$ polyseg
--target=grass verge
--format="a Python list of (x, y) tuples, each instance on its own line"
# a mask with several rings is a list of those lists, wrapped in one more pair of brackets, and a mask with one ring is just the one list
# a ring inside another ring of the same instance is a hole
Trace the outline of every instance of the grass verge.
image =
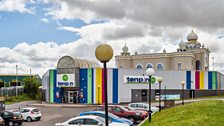
[(6, 98), (5, 104), (11, 104), (20, 102), (33, 100), (35, 99), (33, 99), (26, 94), (22, 94), (22, 95), (15, 96), (11, 96)]
[(149, 125), (148, 120), (141, 125), (142, 126), (223, 126), (224, 122), (223, 116), (224, 114), (224, 101), (218, 100), (207, 100), (205, 101), (201, 101), (187, 104), (183, 106), (179, 106), (172, 108), (163, 110), (160, 112), (154, 114), (156, 115), (153, 115), (152, 120)]

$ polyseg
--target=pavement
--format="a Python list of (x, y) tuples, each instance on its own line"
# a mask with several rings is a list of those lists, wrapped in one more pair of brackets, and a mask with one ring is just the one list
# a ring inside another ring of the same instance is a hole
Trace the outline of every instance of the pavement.
[(65, 103), (67, 104), (63, 103), (50, 103), (42, 102), (42, 103), (38, 101), (39, 102), (28, 104), (28, 106), (41, 107), (54, 107), (58, 108), (62, 107), (69, 108), (82, 108), (91, 107), (95, 107), (98, 105), (83, 104), (73, 104)]

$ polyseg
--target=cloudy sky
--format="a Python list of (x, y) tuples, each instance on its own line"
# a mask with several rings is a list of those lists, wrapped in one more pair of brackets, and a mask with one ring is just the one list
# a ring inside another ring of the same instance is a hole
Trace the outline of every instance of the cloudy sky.
[[(221, 48), (224, 47), (224, 1), (218, 0), (140, 0), (0, 0), (0, 74), (16, 74), (16, 65), (18, 65), (20, 74), (29, 74), (29, 69), (32, 69), (32, 73), (36, 73), (41, 76), (50, 68), (55, 68), (59, 58), (65, 55), (70, 55), (76, 57), (80, 57), (93, 60), (97, 60), (94, 55), (96, 46), (100, 43), (108, 43), (114, 48), (114, 55), (119, 55), (125, 43), (126, 43), (132, 55), (136, 51), (139, 53), (154, 53), (161, 52), (165, 49), (169, 52), (175, 51), (182, 38), (186, 42), (186, 36), (190, 33), (192, 29), (199, 35), (199, 41), (211, 50), (210, 59), (211, 63), (214, 56), (215, 61), (215, 69), (224, 73), (224, 49)], [(110, 67), (115, 67), (113, 58), (109, 63)], [(212, 63), (209, 67), (212, 68)]]

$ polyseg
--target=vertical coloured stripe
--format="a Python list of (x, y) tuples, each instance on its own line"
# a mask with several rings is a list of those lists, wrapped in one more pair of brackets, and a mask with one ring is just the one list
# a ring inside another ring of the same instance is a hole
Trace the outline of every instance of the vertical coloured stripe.
[(186, 85), (187, 87), (185, 88), (190, 89), (191, 89), (191, 71), (186, 71)]
[(210, 70), (208, 73), (208, 89), (212, 89), (212, 82), (213, 84), (212, 79), (212, 72)]
[(92, 103), (92, 70), (90, 67), (88, 70), (88, 84), (87, 89), (88, 87), (88, 93), (87, 91), (88, 95), (88, 99), (87, 102), (88, 104)]
[(105, 92), (104, 88), (105, 84), (104, 79), (104, 69), (102, 69), (102, 103), (105, 103)]
[(53, 89), (54, 97), (54, 103), (61, 103), (62, 101), (62, 95), (63, 97), (61, 90), (61, 88), (59, 87), (57, 87), (57, 79), (56, 81), (57, 77), (57, 72), (58, 71), (54, 70), (54, 80), (53, 84), (54, 90)]
[(96, 85), (95, 83), (96, 87), (96, 99), (97, 103), (100, 103), (101, 105), (102, 101), (102, 69), (98, 68), (96, 68)]
[(216, 82), (217, 78), (216, 72), (212, 72), (212, 89), (215, 90), (216, 89), (217, 81)]
[(200, 74), (200, 89), (204, 89), (204, 71), (201, 71)]
[(92, 73), (92, 96), (91, 94), (92, 98), (91, 101), (92, 99), (91, 103), (94, 103), (94, 69), (92, 67), (91, 71)]
[(53, 90), (54, 86), (54, 70), (50, 70), (50, 80), (49, 78), (50, 82), (49, 84), (50, 84), (49, 88), (50, 86), (50, 103), (53, 103), (54, 101), (54, 94)]
[(86, 94), (86, 90), (85, 86), (87, 85), (87, 69), (81, 69), (80, 72), (80, 95), (81, 93), (83, 97), (80, 98), (80, 103), (86, 103), (86, 98), (87, 98)]
[(113, 103), (118, 103), (118, 69), (113, 69), (113, 96), (112, 94), (113, 98)]
[(199, 89), (200, 87), (200, 72), (199, 71), (195, 71), (195, 89)]

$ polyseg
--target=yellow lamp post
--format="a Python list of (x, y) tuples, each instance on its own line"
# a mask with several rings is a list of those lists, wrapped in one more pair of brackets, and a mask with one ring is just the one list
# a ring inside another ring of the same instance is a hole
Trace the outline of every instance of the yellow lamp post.
[(99, 45), (98, 45), (95, 51), (95, 55), (98, 60), (103, 63), (104, 77), (104, 84), (105, 98), (104, 96), (105, 100), (105, 122), (106, 126), (109, 126), (108, 119), (108, 100), (107, 95), (108, 97), (107, 90), (107, 72), (106, 67), (107, 69), (106, 63), (110, 61), (109, 60), (113, 57), (113, 50), (111, 46), (107, 44), (101, 44)]
[(158, 77), (157, 80), (159, 83), (159, 111), (161, 111), (161, 84), (163, 80), (163, 78), (162, 77)]
[(184, 105), (184, 91), (185, 81), (181, 81), (182, 89), (182, 105)]

